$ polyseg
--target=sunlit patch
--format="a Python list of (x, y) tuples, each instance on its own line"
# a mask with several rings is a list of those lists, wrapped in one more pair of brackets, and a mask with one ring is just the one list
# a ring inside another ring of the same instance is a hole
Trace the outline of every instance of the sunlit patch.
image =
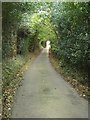
[(51, 49), (50, 41), (47, 41), (46, 44), (47, 53), (49, 53), (50, 47)]

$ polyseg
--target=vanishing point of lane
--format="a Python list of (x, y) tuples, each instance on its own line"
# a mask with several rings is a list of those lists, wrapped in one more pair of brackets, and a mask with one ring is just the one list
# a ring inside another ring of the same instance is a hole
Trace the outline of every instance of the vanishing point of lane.
[(85, 99), (81, 98), (73, 88), (67, 82), (63, 80), (61, 76), (54, 70), (49, 61), (49, 59), (46, 52), (46, 50), (45, 48), (37, 58), (26, 72), (24, 76), (24, 82), (23, 80), (22, 85), (19, 89), (16, 96), (15, 101), (12, 112), (12, 118), (88, 118), (88, 103)]

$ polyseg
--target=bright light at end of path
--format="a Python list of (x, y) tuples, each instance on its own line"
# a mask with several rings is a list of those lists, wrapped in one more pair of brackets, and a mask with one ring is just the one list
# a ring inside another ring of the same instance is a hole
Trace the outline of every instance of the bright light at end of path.
[(50, 41), (47, 41), (46, 44), (47, 53), (49, 53), (49, 49), (51, 48)]

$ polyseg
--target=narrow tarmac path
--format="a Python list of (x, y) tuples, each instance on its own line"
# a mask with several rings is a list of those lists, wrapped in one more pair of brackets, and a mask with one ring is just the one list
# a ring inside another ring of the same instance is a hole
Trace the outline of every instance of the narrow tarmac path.
[(85, 99), (81, 98), (73, 88), (65, 81), (63, 79), (53, 68), (50, 63), (46, 51), (46, 49), (45, 48), (37, 58), (26, 72), (24, 76), (24, 82), (23, 80), (22, 85), (19, 89), (16, 96), (15, 101), (12, 112), (12, 114), (11, 118), (88, 118), (88, 103)]

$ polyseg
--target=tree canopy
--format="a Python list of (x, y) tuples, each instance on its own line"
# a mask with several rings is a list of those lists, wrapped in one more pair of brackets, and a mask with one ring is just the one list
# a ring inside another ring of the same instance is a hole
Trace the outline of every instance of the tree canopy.
[(90, 42), (89, 37), (89, 27), (88, 23), (89, 17), (89, 3), (87, 2), (79, 2), (50, 2), (28, 2), (24, 3), (14, 2), (8, 3), (10, 2), (5, 2), (7, 3), (2, 3), (2, 21), (3, 21), (2, 25), (3, 45), (2, 43), (3, 53), (3, 59), (16, 56), (17, 54), (24, 55), (29, 54), (27, 53), (35, 50), (35, 48), (39, 47), (39, 42), (41, 41), (45, 41), (50, 40), (52, 44), (52, 51), (53, 53), (57, 58), (62, 60), (62, 64), (65, 63), (69, 63), (86, 71), (89, 71), (90, 65), (90, 53), (89, 46)]

